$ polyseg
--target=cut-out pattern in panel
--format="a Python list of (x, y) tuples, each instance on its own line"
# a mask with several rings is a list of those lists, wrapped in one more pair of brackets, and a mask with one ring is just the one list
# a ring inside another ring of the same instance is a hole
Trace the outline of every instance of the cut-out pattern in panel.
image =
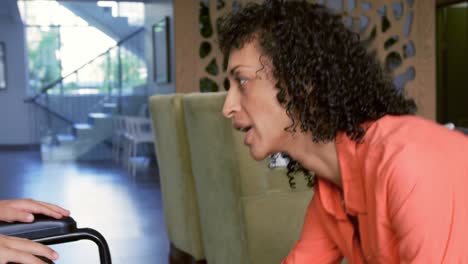
[(397, 43), (399, 38), (398, 35), (394, 35), (396, 36), (393, 36), (387, 39), (384, 44), (384, 49), (387, 50), (395, 44)]
[(407, 70), (394, 78), (394, 83), (396, 87), (399, 91), (403, 91), (405, 86), (408, 81), (410, 81), (414, 80), (416, 76), (416, 72), (414, 67), (412, 66), (410, 66)]
[(203, 41), (200, 47), (199, 55), (202, 59), (209, 55), (212, 49), (211, 44), (209, 42)]
[(223, 8), (224, 8), (225, 4), (225, 1), (223, 0), (217, 0), (217, 10), (219, 10)]
[(200, 91), (203, 92), (215, 92), (219, 91), (219, 87), (217, 83), (209, 78), (208, 77), (204, 77), (200, 79)]
[[(416, 47), (411, 38), (411, 31), (414, 13), (413, 6), (415, 0), (403, 0), (399, 1), (381, 0), (368, 1), (364, 0), (317, 0), (312, 2), (326, 5), (332, 10), (343, 14), (343, 23), (352, 30), (360, 34), (361, 38), (371, 54), (375, 54), (382, 64), (394, 77), (394, 82), (397, 89), (404, 90), (406, 84), (416, 78), (416, 69), (413, 58), (416, 53)], [(201, 66), (204, 70), (200, 77), (200, 91), (209, 91), (218, 90), (221, 86), (226, 90), (230, 87), (226, 77), (227, 60), (216, 47), (207, 47), (217, 42), (217, 34), (220, 17), (229, 12), (240, 8), (241, 4), (258, 1), (210, 0), (200, 0), (200, 34), (202, 38), (200, 45), (200, 58)], [(219, 69), (218, 65), (223, 65)]]
[(228, 78), (225, 78), (224, 82), (223, 83), (223, 84), (225, 90), (229, 90), (230, 86), (230, 84)]
[(385, 67), (386, 69), (391, 71), (395, 69), (400, 66), (401, 66), (402, 62), (402, 59), (398, 52), (391, 52), (386, 56), (385, 63)]
[(219, 71), (218, 66), (216, 62), (216, 59), (212, 59), (211, 61), (205, 69), (206, 72), (210, 74), (215, 76), (218, 75)]
[(414, 56), (415, 54), (415, 47), (413, 42), (411, 41), (410, 40), (407, 44), (403, 45), (403, 56), (404, 58), (408, 58)]
[(209, 9), (206, 3), (205, 2), (207, 1), (201, 1), (200, 4), (199, 19), (201, 36), (204, 38), (208, 38), (212, 37), (213, 33), (213, 30), (211, 24)]

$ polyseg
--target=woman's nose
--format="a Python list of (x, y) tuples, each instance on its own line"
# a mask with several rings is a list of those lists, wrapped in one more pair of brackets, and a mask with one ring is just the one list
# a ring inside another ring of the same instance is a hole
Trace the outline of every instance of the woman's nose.
[(232, 118), (236, 112), (238, 112), (240, 109), (239, 99), (237, 94), (232, 91), (235, 89), (230, 89), (227, 94), (223, 107), (223, 115), (227, 118)]

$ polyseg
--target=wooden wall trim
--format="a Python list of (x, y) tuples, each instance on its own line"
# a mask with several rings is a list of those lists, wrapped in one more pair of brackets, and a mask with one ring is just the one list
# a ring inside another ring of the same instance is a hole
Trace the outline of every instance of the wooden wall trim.
[(177, 93), (182, 93), (199, 92), (198, 83), (197, 69), (199, 65), (198, 52), (199, 41), (200, 37), (198, 20), (199, 4), (199, 0), (174, 0), (174, 4), (175, 52), (175, 83), (176, 87), (175, 89)]
[(435, 36), (436, 32), (436, 7), (435, 0), (415, 0), (414, 7), (415, 13), (411, 35), (416, 47), (416, 53), (414, 65), (416, 69), (416, 77), (414, 81), (408, 83), (406, 90), (408, 94), (416, 100), (418, 107), (418, 115), (434, 120), (436, 119), (436, 44)]

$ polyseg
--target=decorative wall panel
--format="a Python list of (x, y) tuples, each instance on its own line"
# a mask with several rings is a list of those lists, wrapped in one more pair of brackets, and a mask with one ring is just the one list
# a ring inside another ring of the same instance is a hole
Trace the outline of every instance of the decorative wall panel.
[[(391, 73), (396, 87), (415, 99), (418, 105), (420, 115), (433, 119), (435, 118), (435, 5), (434, 0), (400, 0), (396, 1), (384, 0), (323, 0), (321, 1), (311, 1), (325, 5), (335, 12), (342, 14), (344, 23), (351, 29), (360, 34), (362, 40), (367, 43), (370, 52), (374, 52), (383, 66)], [(228, 88), (225, 70), (225, 61), (218, 47), (217, 38), (217, 25), (220, 17), (242, 4), (250, 1), (220, 0), (197, 0), (198, 7), (196, 16), (198, 25), (197, 34), (192, 35), (196, 38), (188, 41), (192, 41), (192, 49), (196, 56), (192, 55), (191, 60), (195, 62), (192, 71), (194, 76), (190, 85), (196, 86), (188, 90), (206, 92), (221, 91)], [(183, 0), (175, 0), (175, 10), (177, 13), (177, 2)], [(181, 60), (176, 62), (186, 64)], [(187, 87), (182, 89), (187, 92)]]

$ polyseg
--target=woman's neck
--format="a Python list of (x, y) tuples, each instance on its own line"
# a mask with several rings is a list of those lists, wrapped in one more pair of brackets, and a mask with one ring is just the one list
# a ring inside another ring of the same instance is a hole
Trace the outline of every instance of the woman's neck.
[(312, 141), (312, 137), (310, 133), (298, 133), (293, 136), (293, 143), (289, 145), (287, 153), (295, 160), (301, 164), (306, 170), (313, 172), (320, 178), (330, 181), (341, 189), (342, 187), (342, 181), (340, 169), (335, 142), (333, 141), (326, 143), (316, 143)]

